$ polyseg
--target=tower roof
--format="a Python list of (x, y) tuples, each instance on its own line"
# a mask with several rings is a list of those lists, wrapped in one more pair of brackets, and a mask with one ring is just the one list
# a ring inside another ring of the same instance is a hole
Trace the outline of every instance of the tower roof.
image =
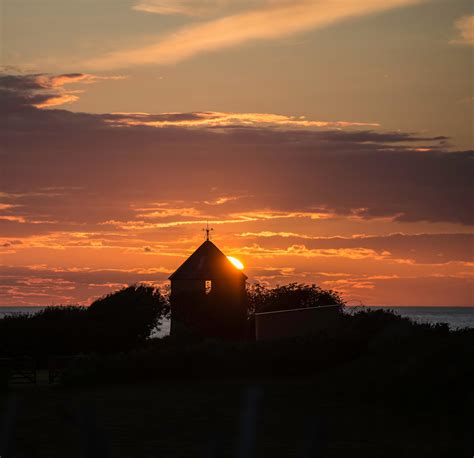
[(210, 280), (222, 278), (237, 277), (248, 278), (245, 274), (234, 266), (217, 246), (208, 239), (168, 278), (171, 280)]

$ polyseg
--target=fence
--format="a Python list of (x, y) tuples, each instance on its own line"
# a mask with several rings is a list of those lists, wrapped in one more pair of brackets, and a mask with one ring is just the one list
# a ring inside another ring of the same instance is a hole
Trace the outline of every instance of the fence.
[(21, 357), (17, 358), (0, 358), (0, 367), (5, 375), (7, 383), (16, 385), (35, 384), (37, 380), (36, 373), (36, 362), (33, 358), (25, 357)]
[(328, 306), (323, 306), (256, 313), (255, 316), (255, 326), (256, 340), (268, 340), (303, 336), (317, 333), (322, 331), (334, 323), (339, 317), (340, 306), (334, 305)]
[(64, 371), (75, 358), (74, 356), (49, 356), (48, 361), (47, 368), (39, 370), (38, 366), (34, 358), (26, 357), (16, 357), (0, 358), (0, 383), (11, 385), (31, 385), (42, 384), (46, 382), (46, 377), (40, 377), (39, 382), (37, 375), (39, 371), (42, 374), (47, 372), (47, 383), (52, 384), (59, 383)]

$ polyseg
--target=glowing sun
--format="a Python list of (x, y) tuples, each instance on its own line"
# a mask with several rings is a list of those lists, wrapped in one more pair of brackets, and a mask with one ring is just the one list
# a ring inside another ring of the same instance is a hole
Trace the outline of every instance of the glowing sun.
[(244, 267), (243, 263), (238, 259), (234, 257), (230, 256), (227, 256), (227, 258), (237, 269), (242, 270)]

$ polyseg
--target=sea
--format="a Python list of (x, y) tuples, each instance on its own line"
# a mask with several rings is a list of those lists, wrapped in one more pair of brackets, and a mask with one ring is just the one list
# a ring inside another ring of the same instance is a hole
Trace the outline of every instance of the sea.
[[(400, 315), (411, 319), (416, 322), (433, 324), (440, 323), (446, 323), (451, 329), (474, 328), (474, 307), (460, 307), (448, 306), (444, 307), (440, 306), (434, 307), (425, 306), (421, 307), (405, 306), (396, 307), (388, 306), (366, 306), (367, 309), (380, 309), (391, 310)], [(25, 307), (21, 306), (0, 306), (0, 319), (6, 315), (27, 314), (32, 314), (42, 310), (46, 307), (40, 306), (31, 306)], [(152, 334), (153, 337), (161, 337), (169, 334), (170, 324), (166, 319), (162, 324), (159, 330), (155, 330)], [(351, 310), (353, 306), (346, 309)]]

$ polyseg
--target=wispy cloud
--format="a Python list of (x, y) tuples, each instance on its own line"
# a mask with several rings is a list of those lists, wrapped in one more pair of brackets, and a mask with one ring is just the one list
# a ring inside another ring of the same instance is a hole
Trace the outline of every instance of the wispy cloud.
[[(341, 21), (418, 3), (425, 0), (318, 0), (302, 0), (286, 1), (266, 1), (260, 7), (221, 17), (200, 23), (186, 26), (164, 38), (159, 37), (151, 45), (125, 50), (118, 50), (84, 62), (85, 67), (93, 69), (110, 69), (123, 68), (133, 65), (156, 64), (173, 64), (201, 53), (233, 47), (254, 40), (270, 40), (329, 25)], [(179, 12), (187, 14), (194, 10), (190, 7), (191, 2), (140, 2), (138, 7), (150, 11), (154, 8), (156, 12)], [(206, 2), (192, 2), (198, 6)]]
[(267, 257), (271, 258), (278, 257), (302, 257), (306, 258), (333, 257), (345, 258), (355, 260), (370, 258), (377, 260), (382, 260), (388, 258), (390, 253), (385, 251), (379, 252), (372, 249), (364, 248), (360, 247), (356, 248), (339, 248), (317, 249), (309, 249), (303, 244), (293, 245), (283, 248), (265, 248), (257, 244), (253, 244), (250, 246), (239, 248), (240, 253), (254, 256), (255, 257)]
[(136, 113), (113, 113), (112, 117), (106, 121), (109, 123), (118, 126), (137, 126), (160, 127), (174, 126), (189, 127), (207, 127), (248, 126), (275, 127), (279, 126), (286, 127), (318, 128), (325, 127), (338, 128), (361, 127), (380, 127), (380, 124), (376, 123), (356, 121), (336, 121), (310, 120), (303, 116), (290, 116), (278, 114), (266, 113), (239, 113), (217, 112), (195, 112), (186, 114), (182, 113), (164, 113), (158, 114)]
[(455, 22), (454, 27), (456, 28), (458, 35), (455, 39), (451, 40), (450, 44), (470, 45), (474, 45), (474, 15), (467, 15), (460, 18)]
[[(230, 0), (140, 0), (133, 6), (133, 10), (164, 15), (205, 16), (215, 14), (223, 8), (237, 2)], [(238, 0), (240, 3), (248, 5), (249, 0)]]
[(223, 205), (229, 202), (232, 202), (240, 199), (245, 196), (220, 196), (213, 200), (209, 201), (207, 200), (203, 202), (207, 205), (215, 206), (218, 205)]
[(45, 73), (29, 74), (12, 74), (0, 72), (0, 91), (5, 93), (23, 97), (25, 105), (29, 105), (39, 108), (48, 108), (78, 101), (81, 90), (72, 90), (65, 87), (67, 85), (76, 83), (89, 84), (104, 80), (118, 80), (126, 78), (125, 76), (101, 76), (84, 73), (72, 73), (53, 75)]
[(353, 235), (349, 237), (333, 236), (326, 237), (280, 232), (263, 231), (255, 233), (251, 232), (240, 234), (241, 237), (252, 240), (254, 244), (264, 249), (273, 250), (287, 250), (289, 246), (303, 246), (312, 251), (332, 252), (336, 250), (370, 250), (378, 253), (386, 258), (398, 263), (442, 265), (452, 262), (459, 262), (464, 263), (473, 261), (473, 254), (465, 248), (472, 245), (474, 241), (474, 236), (470, 234), (455, 233), (451, 234), (408, 234), (396, 233), (382, 236), (364, 235)]

